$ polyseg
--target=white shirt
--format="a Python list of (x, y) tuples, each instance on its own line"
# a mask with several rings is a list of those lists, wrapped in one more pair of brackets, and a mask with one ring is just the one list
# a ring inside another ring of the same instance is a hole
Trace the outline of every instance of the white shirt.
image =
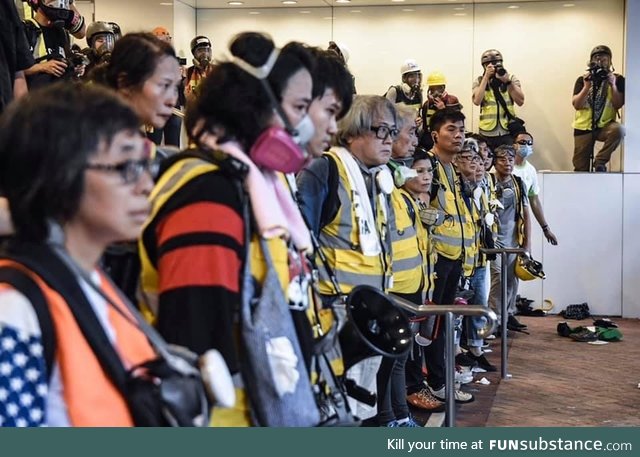
[(533, 165), (526, 160), (525, 159), (521, 165), (514, 164), (513, 174), (521, 178), (523, 182), (527, 196), (530, 197), (539, 195), (540, 191), (537, 176), (537, 171)]

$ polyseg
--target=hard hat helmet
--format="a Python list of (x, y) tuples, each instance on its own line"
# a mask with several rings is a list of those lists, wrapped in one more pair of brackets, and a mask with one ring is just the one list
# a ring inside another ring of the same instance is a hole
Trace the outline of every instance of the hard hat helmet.
[(593, 59), (593, 56), (597, 54), (607, 54), (611, 60), (612, 56), (612, 52), (610, 48), (608, 46), (604, 45), (599, 45), (595, 47), (591, 51), (590, 55), (590, 59)]
[(206, 46), (211, 47), (211, 41), (205, 36), (197, 36), (191, 40), (191, 42), (190, 46), (192, 54), (193, 54), (196, 48)]
[(443, 73), (442, 73), (438, 71), (433, 71), (435, 72), (430, 73), (427, 78), (427, 85), (430, 86), (435, 86), (446, 85), (446, 79)]
[(407, 59), (403, 64), (401, 67), (401, 74), (402, 76), (408, 73), (416, 72), (420, 72), (422, 70), (414, 59)]
[(492, 62), (497, 61), (502, 61), (503, 59), (501, 52), (495, 49), (489, 49), (484, 52), (481, 57), (481, 63), (483, 66)]
[(515, 273), (518, 278), (522, 280), (527, 281), (532, 280), (537, 278), (544, 279), (546, 278), (541, 262), (534, 260), (529, 257), (524, 255), (520, 255), (517, 260), (515, 266)]
[(350, 52), (348, 47), (342, 43), (338, 42), (330, 41), (328, 49), (334, 52), (339, 55), (342, 59), (345, 65), (348, 63), (350, 56)]
[(115, 35), (112, 25), (110, 23), (101, 21), (93, 22), (87, 27), (86, 34), (86, 40), (89, 47), (93, 47), (93, 41), (96, 36), (100, 34), (110, 34)]

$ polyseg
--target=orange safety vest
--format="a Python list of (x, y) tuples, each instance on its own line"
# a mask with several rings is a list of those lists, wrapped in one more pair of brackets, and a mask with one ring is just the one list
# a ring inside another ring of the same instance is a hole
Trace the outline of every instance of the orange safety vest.
[[(98, 359), (84, 337), (64, 297), (50, 287), (37, 275), (23, 265), (9, 260), (0, 260), (0, 267), (9, 267), (17, 269), (29, 275), (38, 285), (47, 301), (55, 331), (56, 339), (55, 361), (58, 365), (63, 387), (63, 395), (71, 425), (81, 427), (126, 427), (134, 425), (126, 401), (102, 368)], [(112, 306), (108, 306), (108, 319), (116, 335), (117, 350), (126, 368), (155, 358), (155, 353), (144, 334), (116, 311)], [(101, 289), (123, 312), (129, 314), (128, 310), (108, 281), (101, 276)]]

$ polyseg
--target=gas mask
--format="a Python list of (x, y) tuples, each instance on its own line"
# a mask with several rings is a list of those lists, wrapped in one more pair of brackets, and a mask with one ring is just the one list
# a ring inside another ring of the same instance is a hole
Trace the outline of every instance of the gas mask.
[(533, 153), (533, 147), (530, 145), (518, 145), (517, 153), (521, 158), (525, 159), (532, 155)]
[(212, 58), (212, 54), (210, 46), (202, 46), (194, 50), (194, 57), (193, 62), (195, 66), (202, 69), (206, 69), (210, 65)]
[(278, 48), (274, 48), (264, 65), (256, 67), (235, 56), (231, 61), (243, 70), (259, 80), (267, 95), (277, 115), (285, 127), (272, 126), (264, 130), (259, 136), (249, 151), (249, 155), (255, 164), (264, 168), (285, 173), (295, 173), (302, 169), (307, 160), (308, 156), (304, 148), (314, 135), (315, 128), (310, 118), (307, 114), (299, 124), (293, 127), (290, 123), (267, 80), (267, 78), (276, 62), (279, 52)]
[(41, 0), (38, 7), (47, 18), (52, 22), (54, 26), (67, 29), (71, 34), (78, 32), (84, 24), (84, 18), (75, 11), (70, 9), (70, 5), (69, 0), (57, 0), (47, 5)]
[(111, 33), (105, 33), (96, 36), (93, 40), (93, 46), (98, 56), (102, 56), (103, 54), (112, 52), (115, 44), (115, 36)]

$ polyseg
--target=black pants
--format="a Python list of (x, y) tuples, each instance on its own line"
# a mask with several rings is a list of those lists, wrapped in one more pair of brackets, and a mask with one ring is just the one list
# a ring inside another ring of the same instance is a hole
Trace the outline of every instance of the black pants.
[(493, 152), (498, 146), (503, 145), (513, 145), (514, 141), (513, 137), (508, 134), (507, 135), (497, 136), (485, 136), (488, 146), (491, 150)]
[[(458, 285), (462, 271), (462, 260), (451, 260), (439, 255), (435, 267), (436, 278), (433, 296), (433, 302), (436, 304), (453, 304), (456, 294)], [(425, 364), (428, 370), (427, 381), (430, 386), (436, 390), (445, 385), (445, 339), (454, 335), (447, 335), (444, 329), (444, 317), (438, 315), (436, 336), (435, 340), (428, 346), (424, 348)]]

